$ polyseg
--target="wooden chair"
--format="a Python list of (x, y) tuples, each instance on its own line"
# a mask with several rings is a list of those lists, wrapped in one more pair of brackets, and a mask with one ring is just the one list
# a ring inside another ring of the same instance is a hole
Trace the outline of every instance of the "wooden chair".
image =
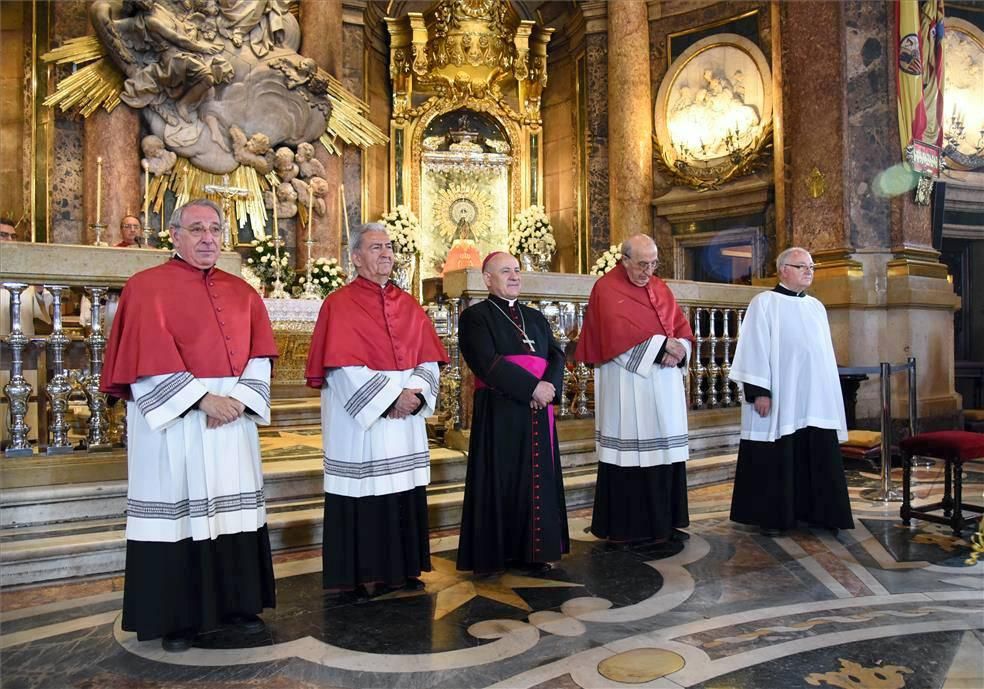
[[(951, 526), (954, 534), (959, 537), (963, 529), (975, 521), (975, 517), (963, 517), (963, 511), (984, 513), (984, 507), (963, 502), (962, 466), (968, 462), (984, 462), (984, 434), (964, 431), (938, 431), (919, 434), (905, 439), (899, 443), (902, 453), (903, 475), (903, 498), (900, 514), (903, 523), (908, 526), (913, 518)], [(941, 501), (917, 508), (911, 505), (911, 485), (912, 459), (914, 455), (936, 458), (944, 461), (944, 494)], [(931, 513), (942, 509), (943, 515)]]

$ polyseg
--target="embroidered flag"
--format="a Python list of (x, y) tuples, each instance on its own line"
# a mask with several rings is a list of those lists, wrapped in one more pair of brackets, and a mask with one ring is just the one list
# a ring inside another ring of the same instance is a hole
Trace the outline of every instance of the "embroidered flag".
[(897, 52), (897, 82), (899, 129), (903, 160), (906, 147), (915, 139), (939, 146), (942, 146), (943, 122), (943, 61), (942, 57), (943, 21), (943, 0), (899, 0), (896, 4)]

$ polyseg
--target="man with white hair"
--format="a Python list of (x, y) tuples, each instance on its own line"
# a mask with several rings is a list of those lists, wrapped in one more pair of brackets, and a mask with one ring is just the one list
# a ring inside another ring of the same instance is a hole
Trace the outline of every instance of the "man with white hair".
[(782, 252), (777, 259), (779, 282), (773, 290), (753, 297), (744, 317), (730, 375), (731, 380), (743, 385), (742, 426), (730, 519), (759, 527), (764, 535), (773, 536), (796, 526), (797, 521), (833, 530), (854, 527), (839, 443), (847, 438), (846, 421), (830, 330), (824, 305), (804, 292), (813, 282), (815, 266), (808, 251), (795, 246)]
[(321, 390), (324, 479), (323, 586), (341, 601), (375, 595), (397, 588), (421, 590), (420, 572), (430, 570), (429, 538), (426, 490), (430, 477), (430, 460), (425, 418), (436, 409), (440, 363), (447, 363), (447, 355), (428, 316), (414, 298), (390, 280), (395, 258), (385, 225), (374, 223), (354, 227), (349, 243), (352, 261), (358, 274), (354, 281), (329, 295), (323, 303), (312, 339), (306, 370), (307, 385)]
[(595, 365), (595, 431), (598, 466), (591, 530), (594, 535), (614, 542), (657, 541), (688, 538), (680, 529), (689, 525), (685, 463), (689, 456), (687, 409), (684, 382), (693, 339), (693, 331), (668, 286), (653, 274), (658, 265), (657, 247), (649, 235), (636, 234), (623, 241), (621, 262), (595, 283), (574, 358)]

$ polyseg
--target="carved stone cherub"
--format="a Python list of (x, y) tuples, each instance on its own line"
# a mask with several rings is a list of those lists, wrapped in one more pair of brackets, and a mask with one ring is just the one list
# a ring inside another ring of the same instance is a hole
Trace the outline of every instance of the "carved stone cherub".
[(313, 177), (306, 181), (296, 177), (291, 183), (296, 191), (298, 199), (298, 204), (304, 208), (308, 208), (310, 196), (313, 196), (313, 211), (319, 216), (324, 216), (327, 208), (327, 198), (330, 192), (330, 187), (328, 183), (325, 179), (318, 177)]
[(166, 149), (162, 140), (158, 137), (154, 135), (148, 135), (143, 138), (141, 142), (141, 147), (145, 156), (141, 162), (142, 167), (156, 176), (168, 173), (175, 165), (177, 158), (176, 154)]
[(299, 174), (299, 167), (294, 161), (294, 152), (289, 148), (285, 146), (277, 149), (275, 153), (274, 164), (274, 169), (282, 182), (289, 182)]
[[(290, 218), (296, 216), (298, 211), (298, 194), (290, 182), (283, 182), (277, 186), (275, 191), (277, 199), (277, 218)], [(266, 208), (273, 209), (273, 198), (274, 190), (268, 190), (264, 192), (264, 203)]]
[(233, 153), (236, 160), (242, 164), (252, 167), (263, 176), (273, 170), (274, 162), (274, 153), (271, 147), (269, 138), (265, 134), (258, 132), (247, 139), (245, 131), (234, 125), (229, 128), (229, 132), (233, 147)]
[(299, 168), (300, 176), (305, 179), (316, 177), (326, 178), (326, 172), (322, 163), (315, 158), (315, 151), (314, 147), (311, 143), (303, 142), (298, 145), (295, 160)]

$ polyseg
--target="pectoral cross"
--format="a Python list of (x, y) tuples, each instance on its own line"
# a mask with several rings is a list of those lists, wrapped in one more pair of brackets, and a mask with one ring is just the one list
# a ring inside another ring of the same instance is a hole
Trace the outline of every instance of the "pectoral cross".
[(535, 344), (533, 340), (532, 340), (527, 336), (522, 339), (522, 340), (529, 348), (531, 352), (535, 352)]

